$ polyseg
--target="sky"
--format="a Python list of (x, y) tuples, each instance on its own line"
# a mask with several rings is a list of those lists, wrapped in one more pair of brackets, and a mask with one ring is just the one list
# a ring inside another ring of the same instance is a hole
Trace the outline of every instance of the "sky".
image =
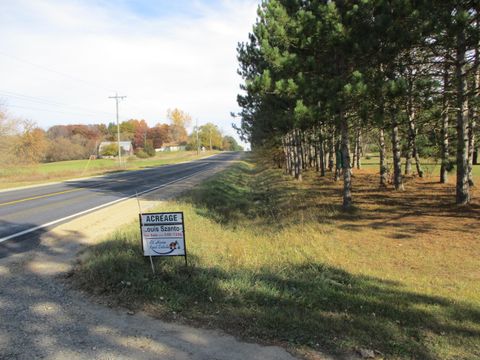
[(137, 0), (0, 0), (0, 105), (12, 117), (28, 119), (45, 129), (53, 125), (107, 123), (115, 121), (115, 101), (108, 96), (120, 95), (127, 96), (120, 103), (120, 120), (145, 119), (150, 126), (167, 121), (166, 116), (168, 108), (179, 108), (189, 113), (198, 124), (213, 122), (226, 134), (237, 137), (231, 123), (240, 121), (231, 117), (229, 113), (238, 111), (236, 100), (241, 79), (237, 74), (236, 46), (238, 42), (246, 41), (254, 23), (259, 0)]

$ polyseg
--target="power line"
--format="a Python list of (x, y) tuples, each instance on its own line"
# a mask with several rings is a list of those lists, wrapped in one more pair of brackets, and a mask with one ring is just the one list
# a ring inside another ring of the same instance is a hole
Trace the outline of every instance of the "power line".
[[(8, 105), (8, 107), (18, 108), (23, 109), (36, 111), (40, 111), (54, 113), (58, 113), (70, 115), (90, 116), (94, 115), (92, 113), (88, 114), (86, 113), (72, 112), (68, 112), (56, 110), (43, 109), (39, 108), (35, 108), (17, 105)], [(96, 115), (94, 116), (98, 116), (100, 115)]]
[[(98, 89), (102, 89), (110, 92), (114, 92), (114, 90), (102, 86), (89, 81), (84, 80), (56, 70), (43, 65), (40, 65), (13, 55), (5, 53), (0, 51), (0, 55), (22, 63), (28, 64), (29, 65), (43, 70), (49, 72), (57, 74), (75, 81), (80, 82), (93, 88)], [(102, 114), (110, 116), (113, 114), (107, 113)], [(62, 104), (71, 108), (75, 107), (64, 104)], [(133, 106), (134, 109), (139, 110), (137, 107)], [(26, 95), (15, 95), (18, 96), (28, 96)], [(22, 108), (20, 106), (11, 106), (15, 107)], [(43, 109), (40, 111), (48, 111)], [(50, 111), (53, 112), (60, 112), (58, 111)], [(62, 105), (60, 102), (58, 105)], [(51, 103), (55, 106), (56, 104)], [(29, 96), (31, 98), (35, 98), (30, 96)], [(76, 108), (81, 109), (77, 107), (76, 107)]]
[[(37, 64), (10, 54), (5, 53), (0, 51), (0, 55), (19, 62), (24, 63), (36, 68), (65, 77), (84, 84), (96, 89), (101, 89), (113, 92), (114, 90), (102, 86), (98, 84), (75, 77), (63, 72), (61, 72), (43, 65)], [(76, 108), (82, 110), (84, 110), (78, 107), (60, 103), (52, 102), (49, 100), (42, 99), (26, 95), (20, 94), (15, 94), (10, 92), (11, 95), (6, 95), (4, 96), (13, 97), (20, 96), (29, 98), (39, 100), (34, 102), (40, 103), (40, 101), (47, 102), (47, 101), (56, 106), (65, 106), (71, 108)], [(9, 105), (12, 107), (22, 108), (27, 109), (50, 112), (61, 113), (66, 113), (66, 112), (54, 110), (36, 109), (19, 106)], [(90, 110), (86, 110), (92, 114), (97, 114), (103, 113), (103, 116), (111, 116), (112, 114), (104, 112), (91, 112)], [(138, 111), (139, 110), (136, 106), (132, 107)], [(69, 112), (70, 114), (74, 114), (74, 112)], [(9, 93), (7, 92), (4, 91), (4, 93)]]
[(93, 111), (89, 109), (76, 106), (69, 105), (64, 103), (54, 101), (43, 98), (37, 97), (6, 91), (0, 90), (0, 95), (9, 98), (18, 99), (24, 101), (32, 102), (44, 105), (50, 105), (79, 110), (86, 113), (94, 115), (111, 116), (114, 114), (106, 112), (93, 110)]
[(96, 88), (96, 89), (101, 88), (106, 91), (113, 92), (113, 90), (99, 85), (92, 82), (81, 79), (70, 75), (50, 68), (43, 65), (36, 64), (27, 60), (8, 54), (1, 52), (0, 51), (0, 55), (12, 59), (16, 61), (21, 62), (40, 69), (63, 76), (72, 80), (83, 83), (85, 85)]

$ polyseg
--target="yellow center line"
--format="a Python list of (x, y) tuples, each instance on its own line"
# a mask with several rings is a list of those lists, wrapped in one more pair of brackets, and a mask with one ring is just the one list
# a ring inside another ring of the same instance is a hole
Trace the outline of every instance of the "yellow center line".
[(52, 193), (22, 199), (12, 201), (3, 203), (0, 203), (0, 206), (3, 206), (10, 205), (23, 202), (35, 200), (37, 199), (49, 197), (57, 195), (69, 193), (79, 191), (84, 189), (82, 188), (77, 188), (79, 189), (74, 189), (68, 190)]

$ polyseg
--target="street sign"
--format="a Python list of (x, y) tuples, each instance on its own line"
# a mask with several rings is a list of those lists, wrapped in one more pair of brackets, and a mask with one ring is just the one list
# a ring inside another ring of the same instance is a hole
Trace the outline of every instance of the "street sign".
[(183, 212), (171, 212), (167, 213), (140, 213), (140, 226), (143, 252), (145, 256), (153, 257), (154, 256), (184, 256), (186, 261), (186, 252), (184, 220)]

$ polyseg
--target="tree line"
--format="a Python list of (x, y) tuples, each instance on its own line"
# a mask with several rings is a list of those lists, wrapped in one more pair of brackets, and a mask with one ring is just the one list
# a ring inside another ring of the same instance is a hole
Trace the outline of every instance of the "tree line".
[[(13, 118), (0, 109), (0, 150), (2, 154), (0, 162), (4, 164), (29, 164), (33, 163), (83, 159), (87, 159), (92, 155), (117, 155), (118, 150), (116, 146), (106, 150), (114, 152), (106, 154), (98, 154), (99, 145), (103, 141), (117, 141), (117, 126), (114, 122), (107, 124), (75, 125), (55, 125), (45, 130), (38, 127), (34, 122), (26, 120)], [(168, 110), (167, 117), (171, 124), (159, 123), (150, 128), (145, 120), (130, 119), (119, 124), (121, 141), (131, 141), (136, 155), (142, 158), (155, 155), (155, 149), (170, 145), (183, 146), (189, 149), (197, 149), (197, 130), (199, 137), (198, 147), (205, 147), (205, 149), (230, 150), (237, 150), (241, 149), (233, 137), (223, 135), (217, 126), (211, 123), (205, 124), (194, 130), (190, 136), (187, 132), (186, 127), (190, 126), (191, 116), (179, 109)]]
[(242, 122), (237, 129), (240, 135), (251, 142), (253, 148), (262, 146), (282, 150), (276, 157), (282, 161), (287, 172), (300, 181), (304, 170), (313, 168), (323, 175), (328, 171), (333, 172), (335, 179), (343, 177), (343, 206), (346, 210), (352, 206), (352, 167), (361, 167), (362, 150), (369, 141), (379, 152), (379, 185), (386, 186), (389, 179), (387, 157), (393, 165), (392, 179), (395, 190), (403, 190), (404, 176), (416, 172), (421, 178), (424, 174), (421, 157), (438, 158), (440, 162), (440, 182), (446, 183), (450, 171), (456, 169), (456, 204), (470, 203), (473, 183), (472, 169), (478, 149), (475, 139), (479, 112), (479, 48), (480, 26), (479, 1), (367, 0), (360, 1), (282, 0), (264, 0), (258, 8), (258, 16), (248, 40), (238, 45), (239, 74), (244, 78), (238, 100)]

